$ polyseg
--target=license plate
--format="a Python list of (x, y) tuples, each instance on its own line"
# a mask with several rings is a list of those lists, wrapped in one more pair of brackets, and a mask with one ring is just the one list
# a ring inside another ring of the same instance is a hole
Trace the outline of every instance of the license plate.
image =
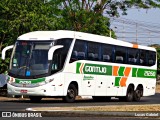
[(21, 93), (27, 93), (29, 91), (27, 90), (20, 90)]

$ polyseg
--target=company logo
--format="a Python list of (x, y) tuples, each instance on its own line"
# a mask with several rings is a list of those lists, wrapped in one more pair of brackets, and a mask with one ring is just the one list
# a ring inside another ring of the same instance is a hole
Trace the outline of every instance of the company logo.
[(106, 67), (102, 67), (90, 66), (85, 66), (85, 71), (88, 72), (94, 72), (103, 73), (107, 73), (107, 71)]
[(102, 75), (112, 75), (112, 66), (106, 65), (93, 64), (83, 63), (77, 63), (76, 72), (77, 73), (83, 74), (87, 74)]
[(31, 84), (31, 81), (19, 81), (20, 84)]

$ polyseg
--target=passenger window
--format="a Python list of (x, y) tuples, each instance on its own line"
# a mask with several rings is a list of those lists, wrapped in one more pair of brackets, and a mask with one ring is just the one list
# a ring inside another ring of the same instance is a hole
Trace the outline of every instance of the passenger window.
[(102, 47), (102, 61), (105, 62), (112, 62), (112, 55), (113, 51), (112, 53), (113, 47), (112, 45), (103, 44)]
[(76, 40), (72, 53), (71, 57), (70, 62), (71, 63), (78, 60), (84, 60), (86, 57), (86, 51), (85, 53), (86, 49), (86, 42), (81, 40)]
[(139, 56), (140, 60), (139, 58), (139, 64), (142, 65), (147, 65), (146, 58), (147, 51), (143, 50), (140, 50), (140, 58)]
[(115, 62), (118, 63), (126, 63), (126, 49), (127, 48), (123, 47), (116, 46), (115, 49)]
[(139, 60), (139, 50), (134, 48), (128, 48), (128, 63), (131, 64), (137, 65)]
[(100, 48), (100, 44), (98, 43), (92, 42), (88, 42), (88, 60), (99, 61), (100, 59), (100, 54), (99, 56)]
[(156, 52), (149, 51), (148, 54), (148, 60), (147, 58), (148, 62), (148, 66), (150, 66), (155, 65), (156, 61)]

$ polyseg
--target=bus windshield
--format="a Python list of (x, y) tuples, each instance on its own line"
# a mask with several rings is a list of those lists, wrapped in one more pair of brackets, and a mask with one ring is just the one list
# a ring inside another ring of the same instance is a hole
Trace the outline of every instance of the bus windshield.
[[(10, 66), (9, 74), (14, 77), (23, 78), (35, 78), (44, 77), (50, 74), (50, 71), (52, 75), (53, 74), (59, 71), (63, 68), (72, 40), (73, 39), (65, 38), (63, 39), (59, 39), (54, 42), (42, 42), (24, 41), (17, 41), (16, 44), (15, 49), (12, 56)], [(53, 46), (54, 43), (55, 47), (57, 45), (63, 45), (63, 48), (55, 50), (52, 61), (48, 61), (48, 53), (49, 49)]]
[(16, 44), (15, 50), (12, 57), (10, 67), (9, 73), (13, 74), (13, 76), (26, 77), (35, 77), (41, 75), (47, 74), (49, 70), (48, 53), (49, 47), (50, 49), (51, 42), (34, 42), (28, 41), (30, 42), (22, 41), (18, 41)]

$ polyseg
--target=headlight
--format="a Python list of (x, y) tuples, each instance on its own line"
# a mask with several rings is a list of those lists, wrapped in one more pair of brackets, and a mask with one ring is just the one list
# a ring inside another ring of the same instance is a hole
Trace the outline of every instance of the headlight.
[(54, 79), (55, 78), (51, 79), (45, 80), (46, 83), (52, 82)]
[(37, 84), (40, 86), (45, 85), (47, 83), (44, 81)]
[(8, 80), (8, 83), (11, 84), (15, 82), (15, 79), (12, 77), (11, 76)]
[(49, 79), (47, 80), (46, 80), (37, 84), (40, 86), (44, 85), (53, 81), (55, 79)]

